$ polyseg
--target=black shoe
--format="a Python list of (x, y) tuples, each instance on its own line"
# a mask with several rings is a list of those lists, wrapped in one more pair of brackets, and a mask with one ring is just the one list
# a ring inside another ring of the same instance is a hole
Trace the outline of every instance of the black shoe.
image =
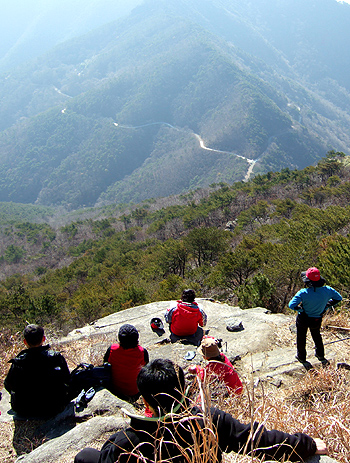
[(306, 370), (312, 370), (313, 368), (312, 364), (309, 362), (305, 360), (303, 360), (296, 355), (295, 359), (296, 358), (301, 364), (302, 362), (302, 364)]
[(326, 366), (330, 365), (330, 363), (325, 357), (321, 357), (316, 355), (316, 357), (322, 364), (322, 366)]
[(343, 369), (350, 370), (350, 365), (344, 362), (341, 362), (337, 363), (337, 367), (336, 365), (337, 370), (339, 369)]

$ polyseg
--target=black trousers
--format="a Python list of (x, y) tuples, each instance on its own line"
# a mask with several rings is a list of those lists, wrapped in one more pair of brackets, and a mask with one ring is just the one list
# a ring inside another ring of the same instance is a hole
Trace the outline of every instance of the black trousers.
[(304, 312), (298, 314), (296, 319), (297, 337), (297, 355), (300, 360), (306, 361), (306, 338), (308, 329), (309, 329), (313, 340), (315, 344), (315, 354), (319, 359), (324, 358), (324, 347), (322, 337), (320, 331), (321, 326), (322, 322), (322, 317), (315, 318), (313, 317), (308, 317)]
[(98, 463), (99, 458), (100, 454), (100, 451), (92, 448), (85, 448), (77, 454), (74, 460), (74, 463)]
[(171, 334), (170, 332), (170, 337), (171, 343), (180, 342), (184, 344), (189, 344), (194, 345), (198, 347), (201, 343), (204, 333), (204, 331), (202, 327), (198, 326), (197, 330), (193, 335), (180, 337), (171, 332), (171, 326), (169, 327)]

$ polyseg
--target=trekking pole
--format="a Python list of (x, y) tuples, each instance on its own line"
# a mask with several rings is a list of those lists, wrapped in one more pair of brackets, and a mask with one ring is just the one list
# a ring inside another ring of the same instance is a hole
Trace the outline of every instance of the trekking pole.
[(327, 345), (343, 341), (348, 340), (350, 340), (350, 337), (344, 337), (346, 338), (339, 339), (337, 340), (324, 343), (324, 345)]

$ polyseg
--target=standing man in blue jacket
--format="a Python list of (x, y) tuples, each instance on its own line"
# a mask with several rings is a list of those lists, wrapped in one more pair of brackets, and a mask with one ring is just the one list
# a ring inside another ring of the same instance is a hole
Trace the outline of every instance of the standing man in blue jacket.
[(320, 274), (320, 271), (315, 267), (311, 267), (301, 274), (305, 287), (296, 293), (289, 303), (289, 308), (299, 311), (296, 319), (297, 337), (297, 352), (296, 359), (302, 363), (306, 363), (306, 340), (307, 330), (309, 329), (315, 345), (315, 355), (320, 362), (324, 365), (328, 365), (329, 363), (325, 356), (323, 341), (320, 331), (322, 321), (322, 317), (327, 308), (334, 306), (342, 300), (342, 296), (332, 287), (325, 285), (325, 281)]

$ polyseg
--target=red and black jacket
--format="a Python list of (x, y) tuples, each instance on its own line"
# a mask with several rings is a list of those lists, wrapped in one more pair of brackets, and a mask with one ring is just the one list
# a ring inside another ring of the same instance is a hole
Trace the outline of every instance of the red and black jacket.
[(186, 336), (190, 336), (196, 333), (198, 326), (205, 326), (207, 319), (205, 312), (200, 308), (196, 302), (190, 302), (177, 301), (176, 307), (171, 308), (166, 312), (165, 317), (166, 322), (170, 324), (170, 328), (171, 332), (177, 336), (181, 337)]
[(111, 364), (112, 376), (112, 386), (114, 391), (128, 396), (133, 396), (139, 393), (136, 382), (138, 374), (141, 369), (149, 360), (149, 356), (147, 350), (140, 346), (139, 345), (133, 348), (125, 349), (117, 343), (111, 345), (108, 349), (104, 357), (104, 361)]

